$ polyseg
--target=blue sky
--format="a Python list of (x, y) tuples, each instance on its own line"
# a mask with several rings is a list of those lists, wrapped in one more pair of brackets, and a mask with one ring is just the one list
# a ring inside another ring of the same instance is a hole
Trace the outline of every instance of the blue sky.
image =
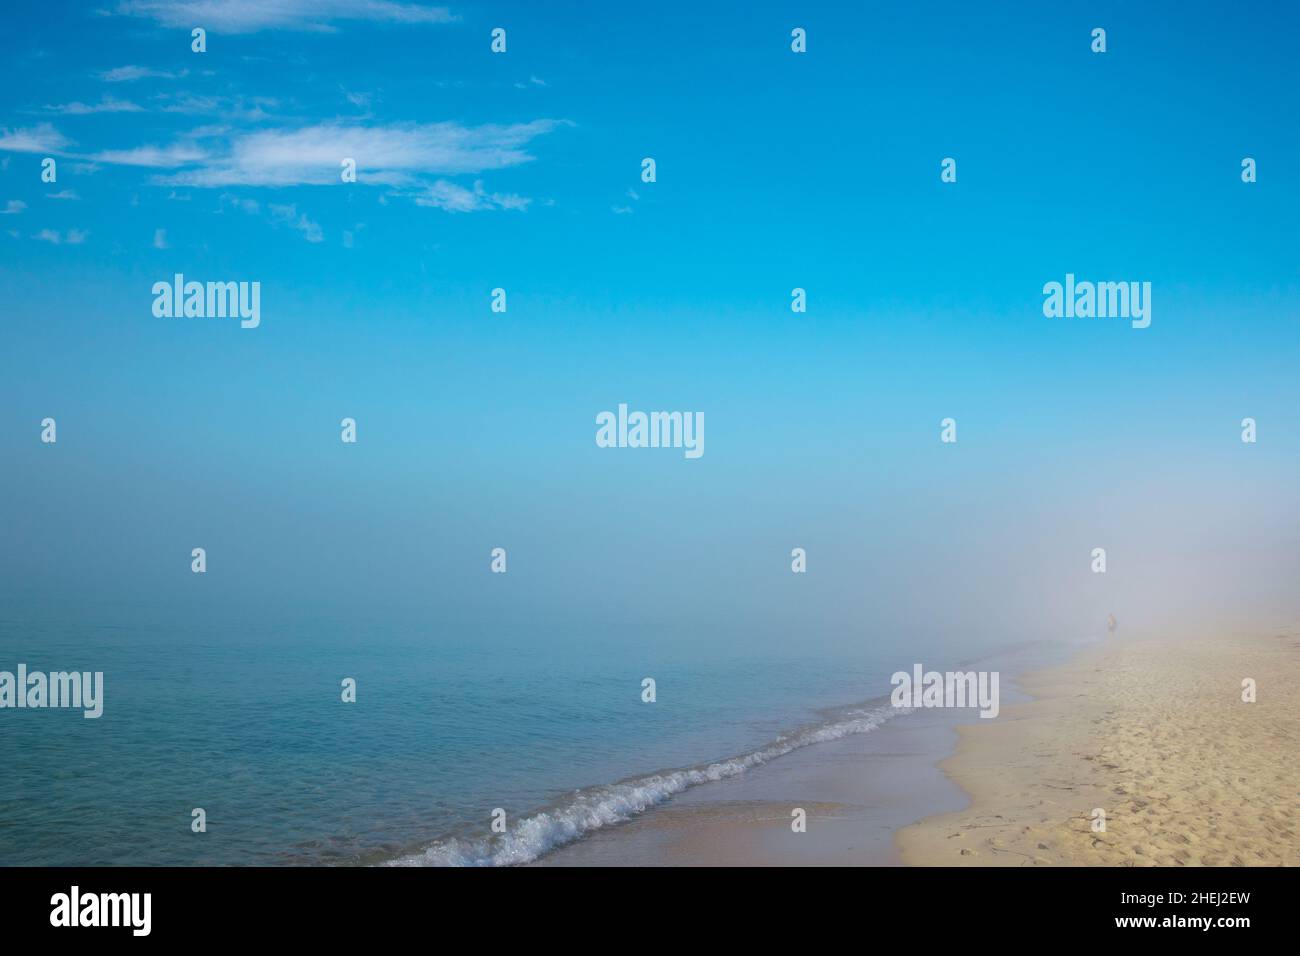
[[(15, 10), (0, 34), (0, 299), (4, 304), (0, 429), (8, 543), (0, 563), (13, 607), (73, 609), (100, 603), (431, 611), (470, 623), (494, 615), (590, 630), (860, 633), (866, 620), (947, 629), (1000, 613), (1008, 630), (1098, 618), (1115, 604), (1155, 618), (1190, 593), (1217, 606), (1279, 607), (1296, 555), (1297, 161), (1295, 11), (1290, 5), (1090, 4), (618, 4), (217, 3), (158, 0)], [(704, 458), (594, 447), (594, 415), (618, 405), (706, 412), (708, 444)], [(1065, 276), (1153, 283), (1153, 325), (1044, 319), (1041, 286)], [(153, 317), (151, 285), (179, 271), (191, 279), (261, 281), (262, 326)], [(1120, 545), (1105, 584), (1074, 575), (1099, 541)], [(508, 598), (483, 571), (496, 545), (511, 549)], [(187, 554), (202, 543), (213, 557), (199, 596)], [(807, 546), (812, 574), (792, 582), (787, 554)], [(938, 421), (958, 419), (959, 444), (939, 445)], [(38, 444), (43, 417), (59, 420), (58, 446)], [(1259, 419), (1259, 445), (1238, 441), (1243, 416)], [(358, 419), (358, 445), (338, 442), (342, 417)], [(489, 312), (491, 288), (508, 290), (508, 314)], [(808, 289), (808, 314), (789, 312), (794, 286)], [(940, 183), (940, 159), (957, 159), (958, 183)], [(344, 156), (358, 160), (358, 183), (338, 181)], [(207, 53), (190, 52), (190, 27), (207, 29)], [(1258, 160), (1259, 182), (1241, 183), (1242, 157)], [(808, 53), (789, 51), (794, 26), (808, 30)], [(492, 28), (507, 29), (507, 53), (489, 52)], [(657, 159), (658, 182), (639, 181), (644, 156)], [(39, 179), (44, 156), (58, 160), (57, 183)], [(1088, 49), (1096, 26), (1108, 30), (1105, 55)]]

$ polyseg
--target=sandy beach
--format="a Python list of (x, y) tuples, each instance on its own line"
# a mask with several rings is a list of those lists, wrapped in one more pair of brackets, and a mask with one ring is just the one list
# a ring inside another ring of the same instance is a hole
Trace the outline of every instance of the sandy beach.
[[(927, 818), (897, 833), (903, 863), (914, 865), (1026, 866), (1295, 865), (1300, 862), (1297, 810), (1300, 802), (1300, 639), (1291, 628), (1270, 635), (1118, 640), (1085, 651), (1068, 664), (1024, 676), (1016, 682), (1034, 700), (1006, 707), (998, 719), (960, 725), (957, 750), (939, 766), (971, 799), (968, 808)], [(1256, 681), (1257, 701), (1242, 702), (1242, 680)], [(1105, 813), (1105, 832), (1094, 829), (1096, 810)]]
[[(1023, 657), (982, 662), (1003, 669), (1002, 713), (994, 720), (979, 719), (971, 709), (928, 709), (901, 716), (874, 732), (802, 749), (734, 779), (696, 788), (619, 826), (605, 828), (540, 860), (540, 865), (947, 866), (1095, 866), (1294, 865), (1300, 862), (1300, 695), (1300, 634), (1289, 628), (1269, 636), (1116, 639), (1053, 655), (1057, 662), (1023, 667)], [(807, 812), (807, 832), (791, 832), (790, 813), (797, 806)], [(1256, 681), (1256, 701), (1242, 700), (1244, 678)]]

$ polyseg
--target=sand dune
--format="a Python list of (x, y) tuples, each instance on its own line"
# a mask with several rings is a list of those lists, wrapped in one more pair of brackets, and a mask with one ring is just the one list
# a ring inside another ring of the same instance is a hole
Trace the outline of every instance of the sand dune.
[[(1088, 651), (1068, 665), (1029, 675), (1018, 682), (1036, 700), (1004, 709), (1000, 718), (960, 727), (960, 746), (940, 767), (972, 797), (969, 809), (926, 819), (901, 831), (897, 837), (904, 862), (917, 865), (1295, 865), (1300, 863), (1300, 638), (1292, 630), (1276, 636), (1115, 641)], [(1249, 677), (1257, 682), (1257, 701), (1242, 702), (1242, 679)], [(1093, 831), (1094, 807), (1105, 811), (1105, 832)]]

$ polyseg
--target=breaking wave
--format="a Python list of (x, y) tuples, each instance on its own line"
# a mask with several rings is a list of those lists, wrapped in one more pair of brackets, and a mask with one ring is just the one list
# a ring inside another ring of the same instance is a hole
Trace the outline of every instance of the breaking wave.
[(557, 848), (580, 839), (595, 830), (622, 823), (692, 787), (736, 777), (800, 748), (874, 730), (894, 716), (909, 712), (908, 708), (892, 708), (887, 701), (843, 709), (836, 716), (782, 735), (758, 749), (705, 764), (641, 776), (611, 784), (580, 789), (563, 802), (528, 815), (505, 833), (473, 838), (451, 836), (438, 840), (424, 850), (389, 861), (388, 866), (505, 866), (529, 863)]

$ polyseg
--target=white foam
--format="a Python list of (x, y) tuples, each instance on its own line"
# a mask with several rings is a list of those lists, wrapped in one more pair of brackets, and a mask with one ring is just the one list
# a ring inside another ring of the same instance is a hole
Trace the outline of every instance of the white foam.
[(578, 790), (568, 803), (524, 817), (514, 828), (503, 834), (476, 839), (446, 838), (436, 842), (422, 852), (402, 857), (385, 864), (392, 866), (506, 866), (531, 862), (552, 850), (603, 827), (621, 823), (691, 787), (734, 777), (802, 747), (872, 731), (891, 718), (910, 710), (885, 705), (847, 710), (837, 718), (784, 735), (758, 750), (695, 767), (661, 772), (609, 785)]

